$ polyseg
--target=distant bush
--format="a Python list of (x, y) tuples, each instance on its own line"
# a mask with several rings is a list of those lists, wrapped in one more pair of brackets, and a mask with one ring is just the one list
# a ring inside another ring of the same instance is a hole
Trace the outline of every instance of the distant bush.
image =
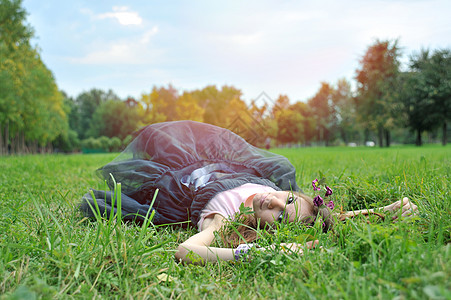
[(110, 138), (109, 138), (105, 136), (102, 136), (97, 139), (97, 140), (100, 144), (100, 148), (104, 150), (104, 151), (108, 151), (110, 150), (110, 146), (111, 142), (110, 143)]
[(114, 137), (110, 139), (110, 151), (115, 152), (120, 151), (122, 145), (122, 141), (117, 137)]
[(53, 146), (55, 152), (66, 152), (66, 153), (75, 151), (79, 150), (80, 146), (80, 141), (77, 134), (74, 130), (69, 130), (64, 136), (63, 134), (58, 136), (57, 139), (52, 142)]
[(90, 149), (94, 149), (95, 141), (95, 139), (91, 137), (91, 138), (86, 139), (82, 140), (82, 143), (81, 141), (82, 148)]
[(109, 150), (102, 147), (102, 143), (99, 139), (93, 138), (92, 137), (82, 141), (82, 152), (85, 153), (95, 153), (106, 152)]
[(131, 135), (127, 135), (122, 142), (122, 144), (123, 148), (127, 147), (129, 143), (133, 140), (133, 136)]
[(115, 152), (120, 151), (123, 146), (123, 142), (121, 141), (119, 137), (115, 137), (109, 138), (105, 136), (102, 136), (98, 138), (89, 137), (91, 138), (86, 139), (81, 142), (82, 150), (85, 153), (89, 153), (110, 152)]

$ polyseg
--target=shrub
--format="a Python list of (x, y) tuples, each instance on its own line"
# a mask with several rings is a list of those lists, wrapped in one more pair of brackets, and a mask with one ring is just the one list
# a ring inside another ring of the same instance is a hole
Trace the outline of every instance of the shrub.
[(131, 135), (127, 135), (122, 142), (122, 144), (123, 148), (127, 147), (129, 143), (133, 140), (133, 136)]
[(102, 149), (109, 152), (111, 144), (110, 138), (109, 138), (105, 136), (102, 136), (97, 139), (100, 144), (100, 149)]
[(117, 137), (112, 137), (110, 141), (110, 151), (114, 151), (115, 152), (119, 151), (122, 145), (122, 141)]

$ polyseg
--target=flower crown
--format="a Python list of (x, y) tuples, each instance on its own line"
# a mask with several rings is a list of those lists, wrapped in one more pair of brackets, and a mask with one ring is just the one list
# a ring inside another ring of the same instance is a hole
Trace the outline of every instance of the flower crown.
[[(324, 204), (325, 202), (323, 198), (319, 195), (317, 195), (313, 200), (313, 204), (318, 207), (326, 206), (327, 207), (332, 210), (334, 209), (334, 203), (331, 199), (327, 204)], [(321, 186), (324, 180), (323, 178), (320, 182), (318, 179), (316, 179), (312, 181), (313, 190), (316, 191), (321, 191)], [(332, 189), (324, 184), (325, 189), (325, 193), (324, 197), (326, 198), (333, 194), (333, 193)]]

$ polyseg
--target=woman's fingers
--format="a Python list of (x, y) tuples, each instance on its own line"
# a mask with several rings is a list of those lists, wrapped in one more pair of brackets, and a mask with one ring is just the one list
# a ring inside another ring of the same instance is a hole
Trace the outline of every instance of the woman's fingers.
[(417, 205), (416, 205), (410, 201), (407, 197), (404, 197), (401, 201), (397, 201), (393, 207), (393, 210), (390, 210), (396, 213), (393, 217), (393, 221), (394, 220), (398, 219), (399, 215), (399, 209), (401, 209), (401, 216), (403, 217), (407, 217), (418, 214), (417, 213), (418, 209)]
[(305, 249), (312, 249), (316, 247), (319, 243), (319, 240), (314, 240), (316, 241), (310, 241), (304, 244), (292, 243), (281, 243), (280, 246), (282, 250), (282, 251), (289, 252), (294, 252), (302, 255)]
[(316, 247), (319, 243), (319, 240), (314, 240), (316, 241), (310, 241), (306, 243), (306, 248), (308, 249), (312, 249)]
[(391, 204), (384, 207), (384, 211), (388, 211), (392, 212), (398, 210), (401, 206), (401, 201), (399, 200)]

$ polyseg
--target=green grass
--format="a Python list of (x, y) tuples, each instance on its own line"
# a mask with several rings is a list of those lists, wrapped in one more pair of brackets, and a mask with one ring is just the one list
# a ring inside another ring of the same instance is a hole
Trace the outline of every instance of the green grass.
[(395, 147), (388, 149), (358, 148), (317, 148), (277, 149), (273, 150), (288, 157), (298, 171), (298, 183), (306, 193), (311, 191), (311, 180), (325, 174), (328, 184), (334, 188), (335, 201), (343, 210), (385, 205), (406, 196), (419, 205), (420, 216), (395, 223), (373, 219), (359, 218), (338, 224), (333, 232), (322, 233), (318, 227), (306, 228), (298, 224), (282, 225), (274, 235), (263, 234), (259, 243), (300, 242), (311, 239), (319, 239), (324, 250), (313, 250), (301, 256), (279, 252), (257, 253), (252, 261), (245, 263), (231, 263), (225, 262), (203, 266), (183, 265), (174, 261), (174, 250), (179, 243), (196, 231), (192, 229), (141, 227), (114, 221), (92, 222), (83, 218), (77, 208), (80, 198), (90, 187), (101, 188), (104, 184), (95, 177), (94, 170), (114, 158), (112, 154), (18, 156), (0, 157), (0, 295), (0, 299), (97, 298), (225, 298), (348, 299), (391, 299), (396, 298), (451, 299), (451, 250), (450, 147), (426, 146), (421, 148), (409, 147)]

